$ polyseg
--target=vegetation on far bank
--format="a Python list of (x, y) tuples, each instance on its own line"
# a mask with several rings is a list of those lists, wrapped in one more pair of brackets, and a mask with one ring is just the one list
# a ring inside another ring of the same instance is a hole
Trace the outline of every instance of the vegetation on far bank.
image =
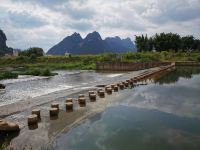
[(112, 53), (108, 53), (97, 55), (81, 55), (59, 56), (45, 56), (33, 58), (25, 56), (11, 57), (1, 57), (0, 60), (0, 68), (10, 67), (14, 67), (16, 68), (20, 67), (24, 67), (26, 70), (35, 68), (38, 69), (46, 69), (46, 68), (51, 70), (68, 69), (81, 69), (86, 70), (95, 69), (96, 62), (148, 62), (152, 62), (179, 61), (200, 61), (200, 52), (178, 52), (176, 53), (172, 51), (168, 52), (166, 51), (162, 51), (164, 52), (148, 52), (130, 53), (116, 54)]
[(146, 51), (151, 51), (155, 50), (158, 52), (165, 51), (169, 51), (173, 49), (176, 53), (177, 52), (181, 49), (183, 51), (191, 51), (195, 50), (200, 51), (200, 39), (198, 39), (191, 35), (181, 37), (179, 34), (175, 33), (159, 33), (161, 34), (156, 33), (156, 34), (150, 37), (149, 37), (146, 35), (136, 36), (135, 38), (135, 42), (137, 49), (139, 52)]
[(0, 57), (0, 68), (1, 72), (0, 75), (0, 79), (10, 78), (14, 78), (20, 75), (26, 75), (45, 76), (49, 76), (56, 75), (51, 71), (58, 70), (73, 70), (71, 69), (80, 70), (94, 70), (96, 67), (96, 62), (155, 62), (178, 61), (196, 61), (200, 62), (200, 52), (198, 51), (189, 52), (181, 51), (177, 52), (173, 51), (151, 52), (126, 53), (120, 54), (111, 53), (107, 53), (96, 55), (79, 55), (57, 56), (43, 56), (43, 51), (38, 48), (30, 49), (31, 53), (27, 52), (20, 53), (19, 57)]

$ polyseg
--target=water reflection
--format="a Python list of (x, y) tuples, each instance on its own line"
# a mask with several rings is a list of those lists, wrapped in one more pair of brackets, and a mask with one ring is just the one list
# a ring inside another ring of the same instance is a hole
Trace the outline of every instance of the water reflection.
[(157, 83), (162, 84), (166, 84), (164, 83), (168, 84), (178, 82), (179, 79), (182, 78), (188, 79), (192, 78), (193, 74), (194, 75), (200, 74), (200, 67), (178, 67), (177, 69), (172, 72), (169, 72), (167, 75), (163, 76), (155, 81)]
[(38, 128), (38, 124), (33, 124), (35, 125), (30, 125), (28, 126), (29, 130), (34, 130)]
[(169, 114), (158, 111), (142, 109), (121, 106), (119, 107), (112, 107), (108, 108), (105, 112), (100, 115), (98, 115), (85, 123), (81, 125), (77, 128), (72, 129), (67, 135), (63, 135), (57, 140), (55, 145), (56, 149), (64, 150), (67, 146), (69, 150), (84, 149), (93, 149), (97, 150), (110, 149), (116, 150), (127, 149), (138, 149), (136, 150), (145, 149), (151, 150), (158, 149), (171, 150), (180, 149), (184, 150), (191, 149), (196, 149), (200, 148), (200, 119), (197, 120), (179, 117)]
[(184, 150), (200, 150), (200, 92), (200, 68), (177, 68), (177, 70), (170, 73), (156, 81), (145, 86), (138, 86), (133, 89), (125, 90), (119, 94), (123, 95), (123, 99), (119, 100), (112, 106), (106, 108), (104, 112), (99, 114), (94, 117), (89, 119), (84, 123), (79, 126), (60, 136), (55, 142), (55, 149), (64, 149), (66, 148), (76, 150), (88, 149), (103, 150), (119, 150), (123, 149), (125, 150), (134, 149), (141, 150), (145, 149), (152, 150), (158, 149), (167, 150), (175, 150), (179, 149)]
[[(11, 140), (19, 135), (19, 132), (14, 132), (8, 133), (0, 132), (0, 149), (4, 149), (10, 144)], [(2, 140), (3, 139), (5, 140)]]

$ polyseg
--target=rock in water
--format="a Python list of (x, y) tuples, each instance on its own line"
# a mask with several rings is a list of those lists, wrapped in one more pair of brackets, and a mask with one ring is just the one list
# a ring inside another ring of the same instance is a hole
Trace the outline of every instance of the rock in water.
[(19, 131), (20, 130), (19, 125), (13, 122), (0, 119), (0, 132), (10, 132)]
[(6, 86), (4, 84), (0, 84), (0, 89), (5, 89)]

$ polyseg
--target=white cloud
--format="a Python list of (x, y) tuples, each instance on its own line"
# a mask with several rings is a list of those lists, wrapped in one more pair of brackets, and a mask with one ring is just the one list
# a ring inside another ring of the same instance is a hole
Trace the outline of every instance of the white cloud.
[(135, 34), (154, 34), (157, 32), (176, 32), (183, 35), (193, 34), (195, 37), (200, 38), (200, 0), (119, 0), (45, 0), (1, 0), (0, 7), (0, 28), (2, 28), (6, 34), (8, 39), (8, 45), (12, 47), (25, 49), (31, 46), (38, 46), (47, 50), (68, 35), (72, 34), (74, 32), (78, 32), (85, 36), (88, 32), (99, 31), (104, 38), (107, 36), (117, 36), (125, 37), (129, 36), (133, 39)]

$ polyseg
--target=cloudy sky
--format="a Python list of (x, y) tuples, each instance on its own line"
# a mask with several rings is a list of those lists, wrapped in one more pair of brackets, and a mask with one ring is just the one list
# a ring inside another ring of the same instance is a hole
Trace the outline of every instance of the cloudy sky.
[(6, 34), (8, 39), (7, 42), (8, 46), (15, 48), (25, 49), (34, 46), (42, 47), (46, 51), (65, 37), (75, 32), (79, 32), (84, 38), (86, 34), (95, 30), (99, 32), (104, 39), (107, 36), (112, 36), (129, 37), (134, 41), (134, 35), (145, 34), (151, 35), (155, 33), (166, 32), (175, 32), (184, 35), (193, 35), (197, 38), (200, 38), (200, 0), (0, 0), (0, 27)]

